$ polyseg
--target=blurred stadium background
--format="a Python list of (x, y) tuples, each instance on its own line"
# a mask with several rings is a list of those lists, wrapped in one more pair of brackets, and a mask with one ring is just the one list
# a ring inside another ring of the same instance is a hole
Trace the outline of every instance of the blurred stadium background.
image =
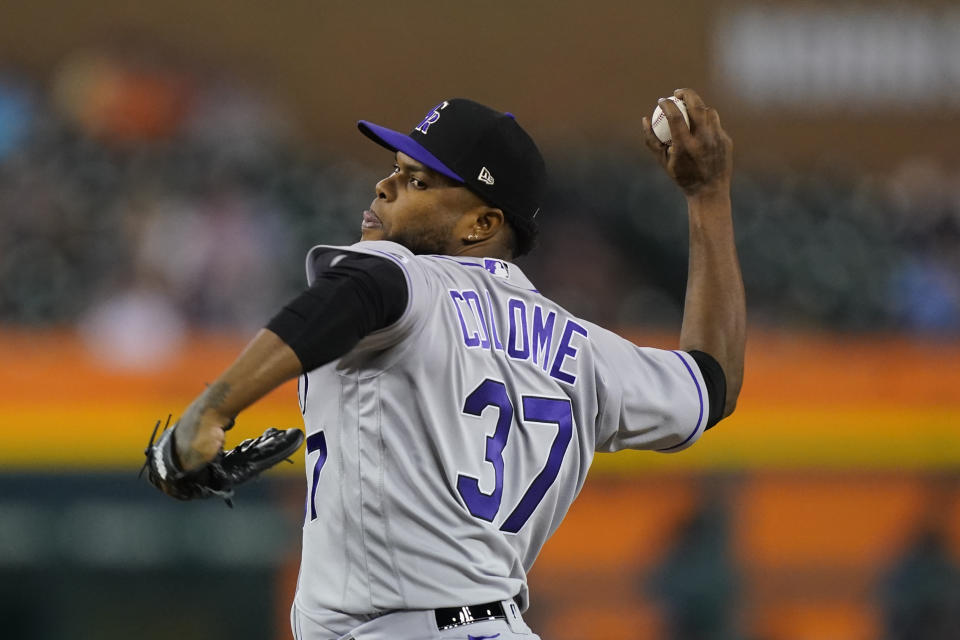
[[(67, 1), (37, 0), (4, 7), (0, 30), (0, 606), (0, 637), (13, 639), (284, 638), (297, 569), (303, 496), (302, 460), (241, 491), (237, 506), (172, 503), (135, 478), (153, 421), (179, 411), (303, 282), (302, 255), (312, 243), (349, 243), (358, 237), (359, 215), (393, 160), (356, 133), (354, 122), (362, 116), (403, 130), (443, 97), (469, 96), (517, 114), (545, 150), (553, 179), (539, 248), (521, 264), (543, 291), (573, 311), (647, 344), (669, 346), (676, 340), (687, 260), (683, 199), (642, 154), (638, 119), (677, 86), (693, 86), (718, 108), (736, 144), (735, 216), (751, 321), (745, 386), (737, 413), (683, 455), (628, 453), (598, 457), (585, 490), (532, 572), (531, 623), (545, 639), (808, 640), (960, 638), (960, 16), (954, 2), (813, 3), (802, 1), (570, 2), (399, 3), (286, 0), (282, 3)], [(233, 433), (247, 438), (268, 425), (300, 425), (294, 386), (287, 385), (244, 415)]]

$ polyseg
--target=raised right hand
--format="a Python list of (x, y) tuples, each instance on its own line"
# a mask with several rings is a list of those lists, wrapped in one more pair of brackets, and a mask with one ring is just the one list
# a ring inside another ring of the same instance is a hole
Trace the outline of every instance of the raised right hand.
[(663, 99), (658, 103), (667, 118), (673, 142), (669, 145), (662, 144), (653, 132), (649, 118), (642, 118), (642, 128), (645, 144), (660, 164), (688, 197), (713, 192), (729, 192), (732, 169), (733, 142), (721, 126), (719, 116), (715, 109), (707, 106), (696, 92), (691, 89), (678, 89), (673, 94), (685, 102), (690, 123), (688, 128), (678, 107), (671, 100)]

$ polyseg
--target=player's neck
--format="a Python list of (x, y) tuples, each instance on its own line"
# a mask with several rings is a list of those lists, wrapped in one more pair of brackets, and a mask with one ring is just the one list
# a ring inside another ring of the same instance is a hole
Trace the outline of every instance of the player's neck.
[(471, 257), (494, 258), (510, 262), (514, 259), (512, 252), (498, 243), (484, 241), (460, 247), (450, 255)]

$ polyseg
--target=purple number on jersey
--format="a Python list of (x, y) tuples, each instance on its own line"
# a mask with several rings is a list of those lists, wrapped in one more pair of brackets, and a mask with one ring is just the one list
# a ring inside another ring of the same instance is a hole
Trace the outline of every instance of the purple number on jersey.
[[(493, 465), (495, 473), (495, 485), (492, 493), (486, 494), (480, 490), (478, 478), (462, 474), (458, 474), (457, 489), (470, 513), (475, 517), (492, 522), (500, 509), (504, 479), (504, 465), (503, 454), (513, 419), (514, 408), (503, 383), (487, 378), (466, 398), (464, 412), (470, 415), (480, 416), (487, 407), (495, 407), (499, 410), (495, 433), (486, 439), (485, 460)], [(545, 465), (531, 483), (521, 499), (501, 526), (500, 530), (511, 533), (517, 533), (531, 516), (557, 478), (567, 449), (572, 438), (573, 426), (572, 408), (569, 399), (560, 399), (526, 396), (521, 398), (525, 421), (557, 425), (558, 431), (551, 445)]]
[(573, 424), (571, 402), (567, 399), (557, 399), (525, 396), (522, 400), (523, 406), (524, 422), (533, 422), (557, 424), (558, 430), (550, 449), (547, 460), (543, 468), (531, 483), (524, 495), (500, 528), (503, 531), (514, 533), (518, 532), (530, 517), (558, 476), (564, 456), (572, 436)]
[(319, 455), (314, 465), (311, 488), (309, 494), (310, 517), (311, 521), (317, 519), (316, 505), (315, 500), (318, 482), (321, 470), (327, 459), (327, 448), (324, 433), (320, 431), (309, 436), (306, 441), (307, 447), (307, 456), (314, 452), (319, 452)]
[(485, 494), (480, 490), (478, 478), (459, 474), (456, 486), (468, 509), (473, 516), (489, 521), (493, 520), (500, 507), (503, 485), (504, 461), (502, 455), (513, 419), (514, 410), (503, 383), (487, 379), (476, 388), (467, 398), (464, 405), (464, 412), (470, 415), (480, 416), (487, 407), (497, 407), (499, 411), (496, 429), (493, 435), (487, 437), (485, 453), (485, 459), (493, 465), (495, 473), (495, 486), (492, 494)]

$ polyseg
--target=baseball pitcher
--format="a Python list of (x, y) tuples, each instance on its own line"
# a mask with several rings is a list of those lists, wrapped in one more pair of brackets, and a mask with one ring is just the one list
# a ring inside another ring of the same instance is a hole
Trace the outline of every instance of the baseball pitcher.
[(671, 145), (660, 144), (646, 118), (642, 124), (645, 144), (687, 197), (690, 233), (689, 271), (681, 335), (676, 351), (640, 347), (570, 313), (542, 294), (512, 261), (533, 247), (547, 175), (538, 148), (513, 116), (464, 99), (450, 99), (433, 107), (408, 135), (360, 120), (361, 133), (394, 153), (393, 170), (375, 185), (375, 199), (362, 215), (361, 241), (348, 247), (317, 245), (306, 256), (307, 289), (277, 314), (221, 376), (147, 449), (151, 480), (174, 497), (230, 496), (233, 486), (282, 459), (302, 443), (300, 430), (273, 430), (224, 453), (225, 433), (239, 412), (283, 382), (297, 376), (306, 436), (306, 498), (301, 570), (290, 619), (296, 640), (480, 639), (537, 638), (522, 618), (530, 600), (525, 576), (582, 487), (594, 454), (628, 448), (672, 452), (683, 450), (734, 409), (742, 381), (745, 335), (744, 291), (734, 244), (729, 191), (732, 145), (715, 112), (691, 89), (675, 92), (688, 108), (689, 129), (674, 102), (660, 101), (673, 133)]

